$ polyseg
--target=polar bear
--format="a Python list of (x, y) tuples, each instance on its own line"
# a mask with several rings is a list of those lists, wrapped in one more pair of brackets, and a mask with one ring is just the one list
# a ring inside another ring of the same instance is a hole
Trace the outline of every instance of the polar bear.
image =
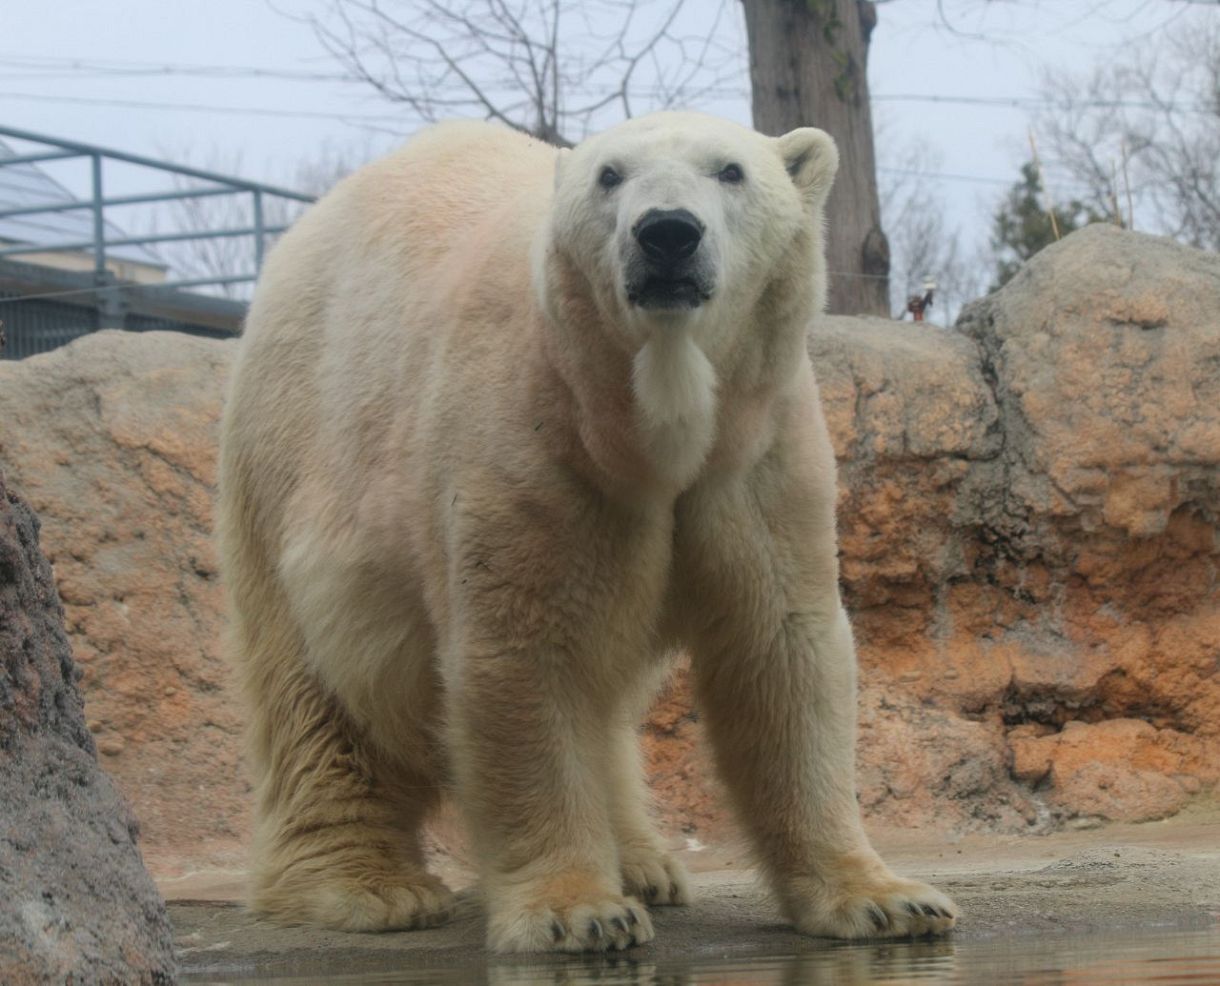
[(650, 822), (635, 731), (674, 651), (687, 650), (717, 764), (780, 905), (799, 931), (860, 939), (946, 932), (957, 920), (953, 902), (930, 886), (893, 876), (868, 844), (854, 790), (856, 656), (837, 585), (834, 460), (805, 343), (809, 324), (824, 306), (823, 206), (838, 163), (833, 140), (814, 128), (772, 139), (702, 114), (664, 113), (627, 121), (564, 152), (490, 123), (445, 123), (342, 182), (297, 223), (268, 258), (235, 366), (223, 424), (219, 518), (223, 567), (232, 606), (231, 646), (249, 702), (258, 798), (251, 905), (280, 919), (360, 931), (431, 926), (447, 919), (453, 896), (424, 866), (419, 828), (445, 789), (454, 791), (479, 862), (493, 950), (616, 950), (653, 939), (650, 906), (688, 903), (688, 878)]

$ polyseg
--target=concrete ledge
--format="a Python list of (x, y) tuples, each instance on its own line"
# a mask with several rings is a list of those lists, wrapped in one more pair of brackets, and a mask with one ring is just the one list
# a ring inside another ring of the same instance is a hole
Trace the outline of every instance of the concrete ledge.
[[(947, 940), (917, 942), (911, 956), (943, 956), (972, 943), (1000, 944), (1010, 939), (1027, 953), (1041, 951), (1046, 941), (1065, 936), (1076, 950), (1095, 936), (1220, 930), (1220, 812), (1212, 806), (1168, 822), (1061, 833), (1042, 837), (968, 837), (954, 844), (917, 837), (878, 840), (895, 870), (930, 881), (950, 893), (965, 913), (958, 930)], [(730, 864), (735, 854), (721, 850), (681, 853), (694, 871), (695, 902), (691, 907), (654, 909), (655, 942), (616, 956), (489, 957), (484, 950), (482, 911), (475, 891), (464, 891), (455, 920), (441, 929), (376, 935), (345, 934), (300, 927), (280, 927), (249, 913), (232, 900), (183, 899), (190, 893), (209, 894), (209, 882), (200, 877), (161, 886), (169, 902), (183, 974), (224, 978), (318, 976), (397, 970), (469, 973), (452, 981), (483, 982), (496, 969), (495, 981), (526, 983), (543, 967), (560, 977), (576, 963), (587, 972), (627, 963), (638, 971), (645, 966), (824, 953), (844, 946), (798, 935), (789, 930), (749, 871)], [(210, 886), (233, 887), (233, 874), (223, 874)], [(1038, 935), (1038, 949), (1018, 943)], [(869, 953), (891, 947), (875, 942)], [(1212, 949), (1220, 955), (1220, 937)]]

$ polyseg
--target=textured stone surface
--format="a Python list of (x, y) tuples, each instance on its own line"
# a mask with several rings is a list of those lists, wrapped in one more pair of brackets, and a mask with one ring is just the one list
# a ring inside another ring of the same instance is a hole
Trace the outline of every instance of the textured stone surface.
[[(1022, 831), (1077, 819), (1162, 817), (1215, 784), (1220, 767), (1220, 612), (1217, 599), (1220, 444), (1220, 258), (1158, 239), (1095, 226), (1038, 255), (1003, 291), (970, 307), (956, 330), (871, 319), (831, 318), (820, 324), (810, 344), (840, 465), (842, 581), (862, 652), (860, 784), (863, 806), (876, 823)], [(0, 420), (21, 425), (0, 430), (0, 457), (42, 513), (104, 761), (138, 809), (151, 859), (224, 860), (248, 829), (247, 787), (238, 762), (239, 711), (219, 657), (220, 596), (210, 542), (215, 430), (231, 344), (154, 333), (138, 336), (103, 333), (46, 356), (0, 366)], [(674, 831), (713, 838), (724, 817), (681, 674), (645, 729), (645, 754), (665, 819)]]
[(53, 982), (170, 983), (176, 974), (166, 910), (143, 864), (136, 844), (137, 824), (120, 795), (98, 765), (93, 741), (85, 725), (83, 704), (51, 569), (38, 546), (38, 523), (28, 506), (7, 485), (0, 469), (0, 982), (13, 985)]
[[(844, 584), (860, 638), (866, 683), (915, 718), (942, 713), (977, 736), (957, 751), (966, 758), (925, 773), (875, 755), (874, 745), (908, 716), (879, 716), (870, 729), (865, 689), (864, 791), (884, 817), (900, 820), (931, 816), (1007, 826), (1085, 816), (1137, 820), (1168, 815), (1220, 775), (1220, 609), (1218, 597), (1220, 486), (1220, 257), (1096, 225), (1039, 254), (1002, 292), (969, 306), (954, 333), (927, 330), (940, 358), (907, 361), (902, 371), (916, 379), (898, 412), (856, 414), (859, 439), (845, 451), (843, 519)], [(883, 455), (867, 460), (873, 434), (892, 432), (894, 418), (927, 423), (924, 448), (887, 439)], [(871, 764), (938, 799), (890, 797), (869, 783)], [(1019, 767), (1033, 747), (1045, 755), (1049, 770)], [(927, 401), (956, 408), (949, 417), (918, 409)], [(977, 355), (958, 349), (973, 341)]]
[(222, 598), (211, 534), (216, 445), (223, 381), (233, 344), (172, 333), (102, 332), (40, 357), (0, 364), (0, 461), (43, 520), (43, 547), (52, 562), (87, 703), (87, 720), (103, 764), (132, 804), (141, 822), (146, 859), (156, 872), (164, 867), (163, 849), (223, 865), (238, 852), (248, 829), (249, 787), (240, 765), (241, 712), (221, 656)]

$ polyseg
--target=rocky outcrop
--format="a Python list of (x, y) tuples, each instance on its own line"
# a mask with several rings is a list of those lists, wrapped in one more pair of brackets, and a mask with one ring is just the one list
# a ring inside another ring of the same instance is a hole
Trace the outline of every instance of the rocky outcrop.
[(0, 902), (0, 982), (14, 986), (55, 982), (104, 983), (171, 983), (175, 976), (171, 933), (165, 907), (139, 857), (136, 821), (97, 762), (93, 740), (86, 726), (77, 677), (50, 566), (39, 549), (37, 519), (0, 473)]
[(173, 858), (188, 847), (193, 860), (219, 865), (238, 858), (248, 830), (249, 788), (240, 764), (241, 711), (220, 653), (223, 597), (211, 535), (217, 428), (232, 344), (161, 331), (143, 334), (108, 331), (82, 338), (66, 348), (19, 362), (0, 362), (0, 461), (42, 519), (44, 548), (53, 565), (87, 702), (87, 722), (104, 766), (133, 805), (142, 825), (145, 855), (155, 873), (166, 871), (165, 851)]
[[(840, 466), (841, 575), (862, 653), (860, 797), (878, 823), (1019, 830), (1068, 822), (1161, 817), (1215, 783), (1220, 766), (1220, 609), (1217, 598), (1220, 449), (1220, 258), (1150, 237), (1090, 226), (1040, 254), (1002, 291), (970, 307), (956, 329), (870, 319), (825, 318), (810, 342)], [(209, 539), (216, 425), (231, 344), (171, 335), (102, 333), (51, 354), (0, 367), (0, 456), (43, 514), (103, 760), (138, 808), (152, 859), (163, 850), (221, 858), (246, 833), (248, 792), (238, 761), (239, 712), (220, 659), (221, 598)], [(647, 760), (666, 820), (677, 830), (714, 831), (722, 816), (681, 674), (645, 730)]]
[(1012, 676), (982, 708), (998, 710), (1005, 728), (1015, 778), (1034, 788), (1054, 814), (1139, 820), (1169, 814), (1220, 775), (1220, 546), (1216, 531), (1220, 513), (1220, 257), (1099, 224), (1039, 254), (1004, 291), (969, 308), (958, 327), (977, 342), (1003, 425), (1001, 454), (973, 479), (965, 494), (980, 523), (972, 593), (962, 617), (992, 618), (986, 647), (994, 664), (1007, 663)]
[[(902, 357), (899, 345), (884, 343), (884, 371), (861, 345), (815, 342), (831, 405), (854, 410), (835, 431), (843, 464), (843, 574), (866, 669), (863, 751), (865, 800), (893, 818), (945, 817), (1002, 824), (1084, 817), (1137, 820), (1170, 814), (1220, 774), (1220, 615), (1216, 527), (1220, 508), (1220, 257), (1096, 225), (1037, 255), (1004, 290), (967, 308), (954, 333), (924, 331), (921, 355)], [(869, 752), (910, 715), (918, 725), (884, 757)], [(927, 741), (928, 715), (950, 718), (957, 742)], [(933, 746), (960, 754), (910, 766), (896, 755), (905, 748), (929, 752)], [(889, 322), (875, 336), (917, 331)], [(908, 710), (896, 717), (881, 710), (904, 700)]]

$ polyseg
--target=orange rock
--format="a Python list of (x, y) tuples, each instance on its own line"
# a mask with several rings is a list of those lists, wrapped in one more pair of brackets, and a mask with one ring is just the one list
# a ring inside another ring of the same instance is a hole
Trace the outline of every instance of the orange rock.
[[(840, 467), (841, 575), (861, 657), (860, 799), (875, 824), (1019, 830), (1081, 816), (1135, 819), (1163, 816), (1216, 783), (1220, 754), (1220, 615), (1215, 583), (1220, 560), (1220, 257), (1101, 226), (1086, 228), (1036, 256), (1005, 289), (969, 307), (956, 330), (835, 316), (820, 321), (809, 343)], [(41, 514), (95, 733), (108, 747), (107, 764), (138, 811), (149, 858), (185, 865), (236, 853), (247, 835), (249, 792), (240, 764), (241, 713), (219, 653), (222, 597), (210, 536), (216, 424), (231, 345), (177, 335), (106, 332), (21, 363), (0, 362), (0, 461)], [(643, 730), (644, 754), (662, 818), (673, 831), (726, 832), (728, 818), (682, 670)]]
[(216, 437), (223, 381), (233, 345), (177, 334), (101, 332), (46, 355), (0, 365), (0, 455), (11, 484), (23, 490), (42, 518), (44, 542), (63, 598), (69, 637), (83, 666), (86, 709), (108, 769), (133, 806), (142, 828), (142, 848), (155, 870), (158, 859), (227, 861), (239, 854), (248, 830), (249, 787), (240, 764), (241, 711), (219, 651), (222, 599), (210, 537)]
[(1047, 784), (1049, 802), (1075, 815), (1097, 816), (1111, 820), (1136, 821), (1158, 818), (1174, 813), (1205, 783), (1214, 784), (1220, 771), (1220, 764), (1212, 757), (1213, 746), (1202, 739), (1167, 729), (1159, 730), (1142, 720), (1110, 719), (1091, 725), (1076, 721), (1068, 722), (1062, 731), (1045, 736), (1009, 736), (1014, 756), (1013, 775), (1035, 784)]

